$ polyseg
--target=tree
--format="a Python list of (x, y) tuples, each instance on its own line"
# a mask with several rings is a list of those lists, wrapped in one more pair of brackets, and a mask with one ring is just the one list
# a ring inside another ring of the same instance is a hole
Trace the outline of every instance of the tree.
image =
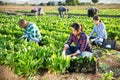
[(39, 6), (44, 6), (45, 4), (44, 3), (40, 3)]
[(58, 3), (59, 6), (63, 5), (63, 4), (60, 0)]
[(79, 4), (79, 0), (67, 0), (65, 1), (67, 5), (78, 5)]
[(4, 2), (2, 1), (0, 1), (0, 5), (4, 5)]
[(99, 0), (92, 0), (92, 1), (94, 4), (99, 2)]
[(55, 2), (54, 1), (50, 1), (46, 4), (49, 6), (52, 6), (50, 5), (54, 6), (55, 4)]

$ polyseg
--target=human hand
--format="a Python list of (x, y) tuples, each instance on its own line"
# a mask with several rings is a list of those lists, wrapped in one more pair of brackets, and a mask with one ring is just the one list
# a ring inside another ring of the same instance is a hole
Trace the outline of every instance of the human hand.
[(96, 38), (89, 40), (92, 42), (98, 39)]
[(23, 38), (27, 38), (29, 36), (26, 35), (24, 35), (20, 37), (19, 40)]
[(66, 53), (65, 49), (62, 53), (62, 56), (65, 57), (66, 55), (65, 51)]

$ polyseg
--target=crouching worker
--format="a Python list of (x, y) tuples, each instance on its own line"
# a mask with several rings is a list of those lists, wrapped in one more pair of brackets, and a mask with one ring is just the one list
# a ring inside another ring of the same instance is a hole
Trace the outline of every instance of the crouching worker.
[[(88, 36), (83, 32), (83, 28), (81, 24), (80, 26), (78, 23), (73, 23), (71, 26), (72, 33), (71, 33), (69, 38), (67, 42), (64, 46), (63, 53), (62, 54), (63, 56), (67, 55), (72, 57), (83, 56), (81, 57), (87, 56), (88, 57), (92, 57), (92, 52), (89, 41)], [(76, 46), (70, 46), (73, 41), (75, 45)]]
[(33, 9), (32, 8), (31, 12), (34, 13), (35, 16), (42, 15), (46, 14), (44, 13), (42, 8), (41, 7), (37, 7)]
[[(101, 46), (103, 41), (103, 39), (107, 39), (107, 35), (106, 28), (103, 22), (101, 21), (99, 16), (94, 16), (93, 19), (95, 25), (90, 35), (90, 41), (91, 41), (93, 45), (97, 45)], [(96, 33), (95, 37), (94, 34), (94, 33)]]
[(40, 31), (36, 25), (23, 19), (20, 19), (18, 23), (21, 28), (24, 28), (24, 33), (22, 37), (20, 37), (20, 39), (25, 38), (23, 39), (27, 39), (27, 41), (31, 41), (30, 40), (37, 42), (40, 47), (42, 38), (40, 32)]
[(68, 8), (61, 6), (58, 8), (58, 10), (60, 17), (61, 18), (65, 17), (65, 16), (69, 10)]

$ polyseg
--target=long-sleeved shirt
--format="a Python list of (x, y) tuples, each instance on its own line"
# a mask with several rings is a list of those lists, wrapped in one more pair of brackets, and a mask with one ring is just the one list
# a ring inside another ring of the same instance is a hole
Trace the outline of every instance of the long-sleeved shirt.
[(95, 25), (90, 35), (90, 37), (93, 36), (93, 35), (95, 31), (97, 35), (95, 36), (98, 38), (108, 39), (107, 38), (107, 34), (105, 25), (101, 22), (99, 22), (101, 23), (96, 26), (97, 25)]
[(58, 11), (63, 12), (67, 12), (67, 8), (62, 6), (58, 8)]
[(25, 37), (29, 40), (32, 40), (38, 42), (42, 39), (40, 32), (38, 28), (35, 24), (29, 23), (27, 27), (26, 27), (24, 31), (24, 35), (28, 37)]
[(65, 47), (69, 47), (70, 46), (73, 41), (74, 43), (78, 49), (77, 52), (78, 53), (82, 53), (82, 51), (87, 51), (92, 52), (88, 38), (88, 37), (85, 33), (81, 32), (83, 33), (80, 33), (80, 38), (79, 39), (72, 33), (71, 33), (69, 38), (66, 44), (65, 43)]

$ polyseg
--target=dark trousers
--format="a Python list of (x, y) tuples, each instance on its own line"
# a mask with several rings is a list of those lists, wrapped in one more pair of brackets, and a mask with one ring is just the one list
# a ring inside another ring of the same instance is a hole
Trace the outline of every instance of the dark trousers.
[[(88, 39), (95, 39), (97, 37), (92, 36)], [(92, 45), (97, 45), (94, 40), (92, 43)]]
[[(76, 46), (70, 46), (66, 51), (67, 55), (70, 55), (75, 53), (78, 49)], [(93, 53), (92, 55), (92, 52), (87, 51), (83, 51), (83, 52), (76, 56), (82, 56), (83, 57), (87, 56), (88, 57), (92, 57)]]
[[(95, 45), (102, 46), (103, 41), (99, 40), (101, 39), (100, 38), (96, 39), (96, 40), (92, 42), (92, 45)], [(90, 37), (90, 39), (95, 39), (97, 37)]]
[[(75, 53), (78, 49), (78, 47), (74, 46), (69, 46), (69, 47), (66, 51), (67, 55), (70, 55)], [(81, 57), (81, 54), (80, 55)]]

